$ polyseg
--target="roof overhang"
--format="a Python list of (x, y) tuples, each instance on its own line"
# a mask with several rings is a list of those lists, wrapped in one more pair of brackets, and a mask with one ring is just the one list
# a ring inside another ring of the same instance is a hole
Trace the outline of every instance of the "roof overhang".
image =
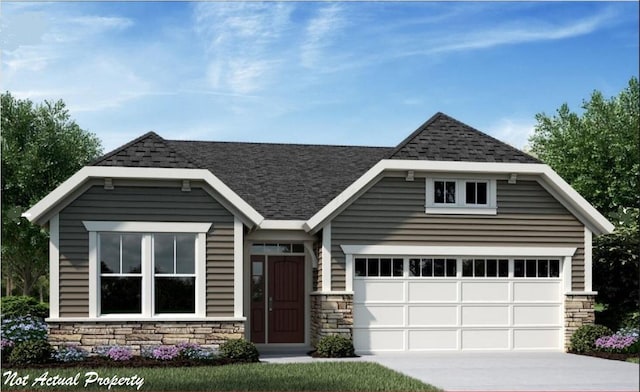
[(614, 226), (575, 190), (546, 164), (477, 162), (434, 161), (418, 160), (387, 160), (380, 161), (347, 188), (307, 221), (304, 227), (307, 231), (313, 232), (317, 231), (337, 215), (386, 172), (411, 170), (424, 172), (439, 173), (512, 175), (510, 174), (536, 176), (540, 184), (555, 197), (588, 228), (595, 234), (605, 234), (610, 233), (614, 230)]
[(135, 167), (86, 166), (77, 172), (23, 214), (29, 221), (42, 224), (46, 222), (46, 217), (51, 215), (51, 212), (57, 209), (60, 203), (90, 180), (102, 178), (122, 179), (159, 180), (180, 180), (203, 181), (221, 195), (229, 205), (244, 217), (247, 224), (259, 225), (264, 221), (264, 217), (239, 196), (218, 178), (208, 170), (200, 169), (159, 168)]

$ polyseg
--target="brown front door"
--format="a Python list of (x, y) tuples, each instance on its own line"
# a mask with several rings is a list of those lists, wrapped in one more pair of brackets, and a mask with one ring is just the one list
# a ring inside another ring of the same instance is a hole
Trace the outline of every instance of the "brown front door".
[[(304, 321), (305, 317), (304, 306), (304, 256), (252, 256), (252, 326), (252, 341), (256, 343), (304, 343)], [(263, 278), (266, 274), (267, 279), (265, 283)]]

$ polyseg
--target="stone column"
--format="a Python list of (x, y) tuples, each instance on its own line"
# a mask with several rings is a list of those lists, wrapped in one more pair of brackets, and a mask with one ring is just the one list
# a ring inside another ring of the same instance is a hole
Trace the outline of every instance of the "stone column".
[(567, 294), (565, 300), (565, 350), (568, 350), (571, 337), (576, 330), (583, 325), (594, 324), (595, 318), (594, 308), (595, 300), (595, 295), (591, 294)]

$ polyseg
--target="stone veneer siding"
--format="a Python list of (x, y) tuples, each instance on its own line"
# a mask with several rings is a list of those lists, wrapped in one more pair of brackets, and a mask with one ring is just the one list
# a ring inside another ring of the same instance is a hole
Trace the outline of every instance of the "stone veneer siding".
[(216, 347), (228, 339), (244, 338), (244, 323), (240, 321), (200, 321), (196, 322), (184, 321), (172, 321), (168, 322), (154, 321), (125, 321), (117, 322), (49, 322), (49, 341), (53, 346), (72, 345), (79, 346), (92, 353), (96, 347), (113, 345), (128, 346), (138, 355), (142, 347), (164, 345), (172, 345), (184, 342), (189, 342), (211, 347)]
[(593, 324), (595, 320), (594, 306), (595, 302), (595, 295), (575, 294), (577, 295), (567, 294), (565, 300), (565, 351), (569, 348), (571, 337), (576, 330), (583, 325)]
[(338, 334), (352, 339), (353, 314), (353, 296), (349, 294), (330, 294), (314, 293), (311, 297), (311, 343), (314, 348), (320, 338), (327, 335)]

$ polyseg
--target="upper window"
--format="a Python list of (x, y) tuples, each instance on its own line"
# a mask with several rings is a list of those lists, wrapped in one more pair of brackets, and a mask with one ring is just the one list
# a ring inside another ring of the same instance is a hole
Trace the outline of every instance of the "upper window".
[(426, 181), (426, 212), (436, 214), (496, 214), (496, 180), (458, 179), (428, 179)]

